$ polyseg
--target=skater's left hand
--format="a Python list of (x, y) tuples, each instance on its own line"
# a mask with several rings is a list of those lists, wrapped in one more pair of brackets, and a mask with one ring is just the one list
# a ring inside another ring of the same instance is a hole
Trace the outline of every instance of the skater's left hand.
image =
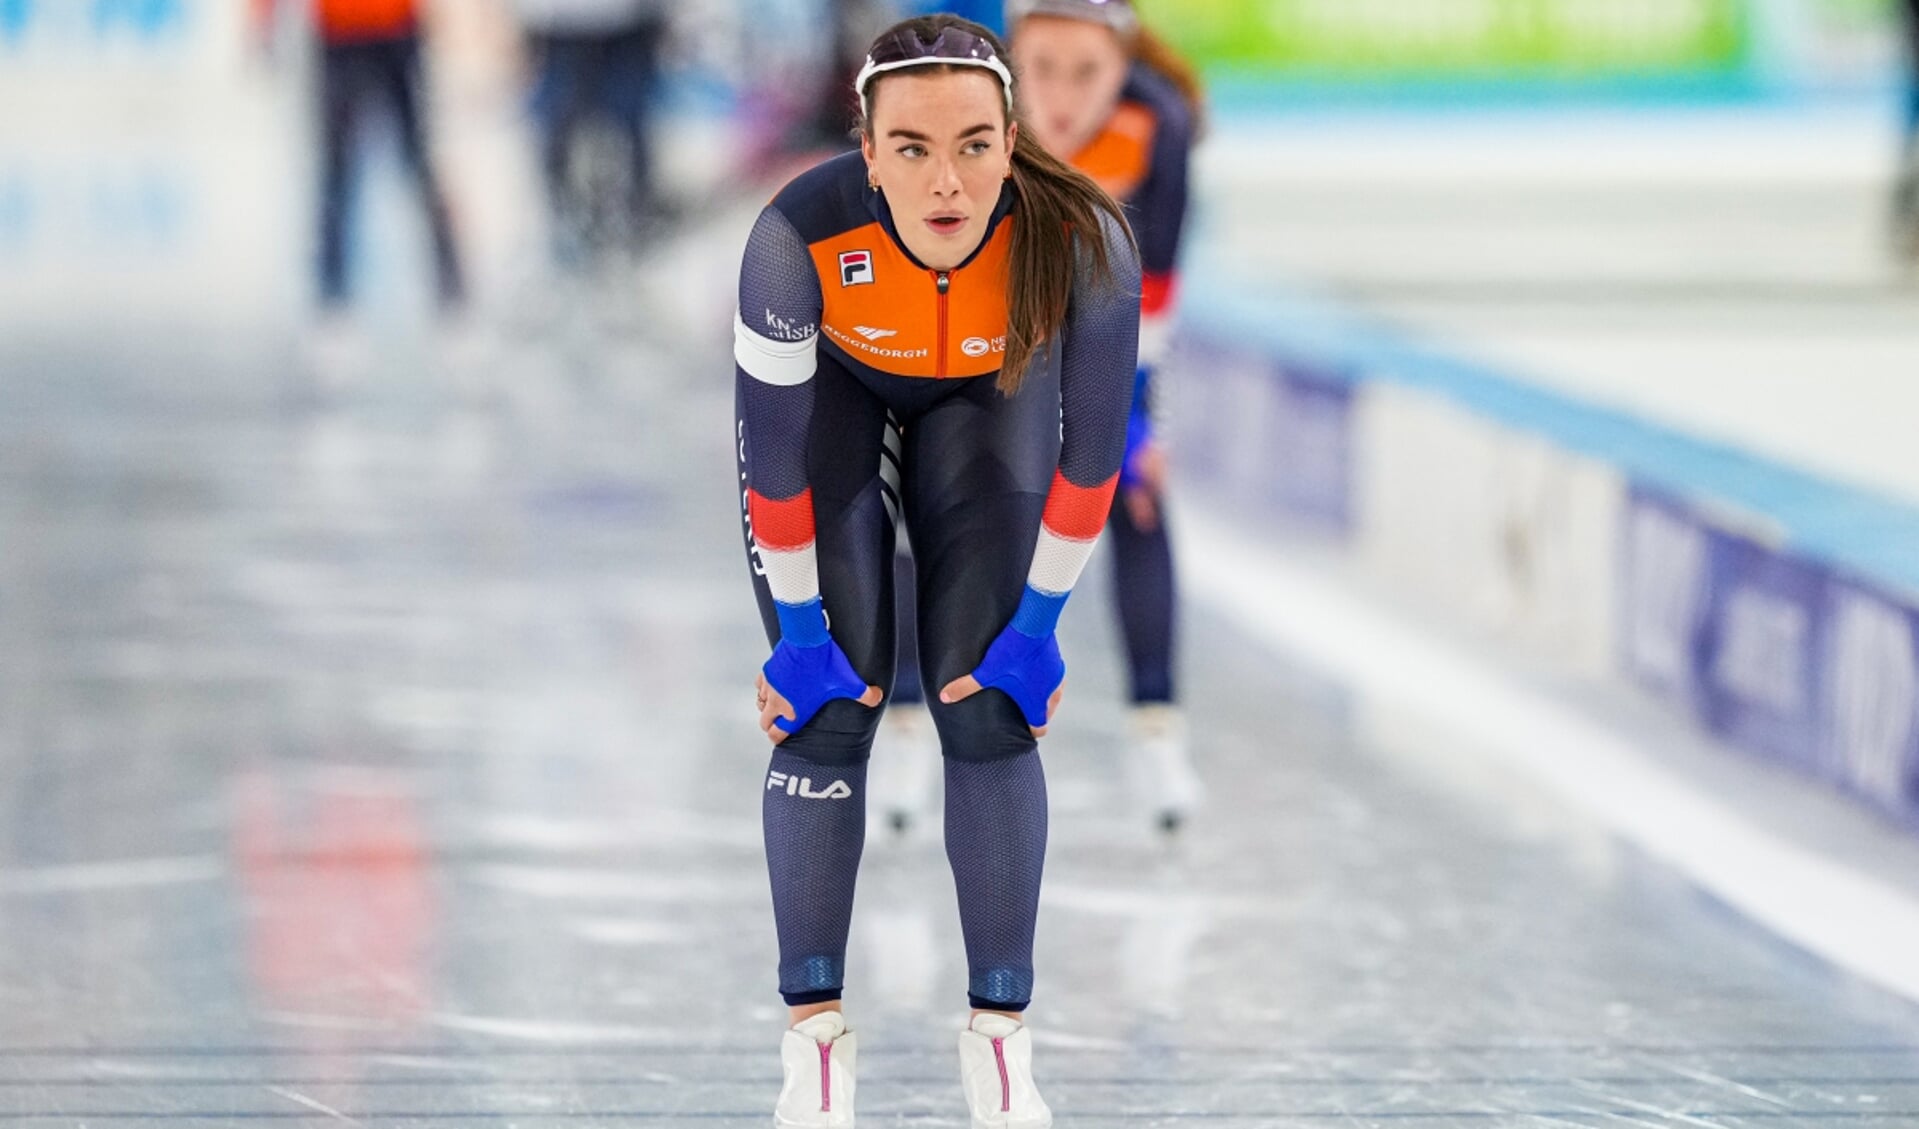
[(988, 688), (999, 689), (1015, 700), (1035, 737), (1044, 736), (1063, 695), (1065, 668), (1054, 633), (1039, 637), (1026, 635), (1009, 624), (992, 643), (984, 659), (972, 674), (953, 680), (940, 693), (942, 703), (958, 703)]

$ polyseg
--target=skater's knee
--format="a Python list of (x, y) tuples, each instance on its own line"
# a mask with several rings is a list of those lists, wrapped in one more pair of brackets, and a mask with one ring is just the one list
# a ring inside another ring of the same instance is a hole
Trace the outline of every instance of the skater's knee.
[(864, 763), (868, 760), (882, 712), (881, 708), (868, 708), (848, 699), (837, 699), (828, 703), (798, 732), (788, 737), (778, 746), (780, 751), (818, 765), (839, 767)]
[(995, 689), (986, 689), (963, 701), (949, 704), (931, 700), (928, 705), (940, 738), (942, 754), (949, 759), (970, 762), (997, 761), (1037, 752), (1037, 742), (1020, 709), (1009, 696)]

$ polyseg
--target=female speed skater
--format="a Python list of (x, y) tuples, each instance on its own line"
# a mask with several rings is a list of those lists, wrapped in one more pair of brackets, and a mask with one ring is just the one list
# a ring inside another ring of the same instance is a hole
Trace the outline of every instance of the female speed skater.
[(973, 1018), (960, 1036), (961, 1081), (975, 1126), (1039, 1129), (1052, 1121), (1034, 1082), (1025, 1013), (1034, 992), (1033, 943), (1047, 830), (1046, 787), (1037, 746), (1061, 697), (1065, 669), (1054, 635), (1057, 619), (1105, 523), (1119, 481), (1139, 338), (1139, 258), (1120, 207), (1090, 179), (1047, 153), (1021, 123), (1016, 79), (1002, 43), (986, 28), (947, 14), (902, 21), (877, 37), (857, 78), (861, 150), (822, 162), (784, 188), (759, 217), (743, 255), (736, 334), (737, 429), (749, 557), (772, 651), (757, 682), (761, 726), (775, 747), (763, 790), (763, 824), (780, 950), (779, 988), (789, 1009), (777, 1125), (851, 1126), (857, 1054), (840, 1002), (854, 887), (865, 834), (866, 765), (894, 667), (893, 560), (896, 500), (915, 547), (919, 656), (939, 692), (930, 710), (944, 756), (946, 850), (956, 883)]

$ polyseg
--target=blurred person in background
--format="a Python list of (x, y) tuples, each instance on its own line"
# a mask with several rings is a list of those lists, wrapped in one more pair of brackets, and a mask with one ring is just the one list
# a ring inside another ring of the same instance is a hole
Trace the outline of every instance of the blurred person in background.
[[(539, 133), (541, 165), (554, 226), (556, 253), (561, 262), (575, 261), (586, 251), (612, 242), (637, 247), (660, 211), (651, 129), (663, 46), (669, 29), (665, 0), (515, 0), (536, 75), (532, 106)], [(617, 171), (580, 158), (594, 125), (608, 127), (618, 139)]]
[(368, 114), (383, 106), (392, 113), (404, 163), (417, 189), (431, 236), (437, 298), (444, 313), (455, 311), (465, 303), (465, 281), (446, 201), (434, 172), (423, 120), (422, 0), (253, 0), (255, 23), (264, 44), (270, 41), (279, 4), (307, 4), (320, 47), (321, 164), (318, 279), (321, 308), (328, 313), (342, 312), (348, 301), (347, 222), (353, 194), (356, 159)]
[(1054, 636), (1058, 617), (1104, 525), (1119, 478), (1139, 336), (1139, 263), (1119, 205), (1090, 180), (1044, 151), (1017, 120), (1017, 84), (1003, 47), (987, 29), (947, 15), (904, 21), (874, 41), (854, 86), (864, 112), (861, 151), (828, 159), (783, 188), (757, 219), (743, 255), (735, 331), (736, 433), (753, 586), (773, 651), (756, 682), (761, 727), (775, 747), (760, 796), (779, 950), (779, 989), (789, 1009), (776, 1125), (852, 1125), (857, 1045), (841, 1011), (847, 943), (866, 820), (866, 768), (896, 658), (891, 565), (895, 491), (916, 544), (921, 652), (942, 689), (932, 711), (945, 759), (945, 842), (957, 894), (973, 1015), (959, 1039), (962, 1087), (977, 1126), (1043, 1129), (1052, 1119), (1033, 1082), (1026, 1012), (1034, 990), (1033, 948), (1049, 818), (1039, 743), (1058, 703), (1066, 671)]
[[(1154, 426), (1155, 376), (1169, 349), (1178, 252), (1187, 212), (1189, 163), (1204, 105), (1194, 69), (1141, 23), (1129, 0), (1015, 0), (1008, 11), (1032, 132), (1043, 146), (1091, 177), (1123, 204), (1139, 243), (1144, 274), (1139, 362), (1119, 494), (1107, 526), (1113, 551), (1115, 609), (1127, 654), (1130, 704), (1127, 776), (1137, 804), (1169, 832), (1179, 828), (1203, 799), (1203, 785), (1191, 762), (1186, 720), (1177, 703), (1173, 665), (1177, 609), (1174, 565), (1165, 516), (1166, 453)], [(900, 675), (886, 727), (886, 752), (875, 773), (875, 796), (895, 830), (908, 830), (927, 807), (933, 782), (930, 726), (916, 706), (924, 703), (914, 656), (912, 565), (904, 555), (896, 564), (901, 635)]]
[(855, 146), (854, 132), (859, 120), (858, 102), (851, 94), (854, 79), (863, 62), (866, 46), (877, 32), (898, 18), (895, 5), (891, 0), (826, 0), (825, 8), (832, 41), (820, 79), (820, 96), (814, 101), (814, 113), (798, 122), (787, 143), (793, 152), (844, 151)]
[(1919, 262), (1919, 0), (1903, 0), (1901, 11), (1908, 69), (1907, 105), (1905, 109), (1904, 132), (1894, 203), (1897, 251), (1906, 259)]

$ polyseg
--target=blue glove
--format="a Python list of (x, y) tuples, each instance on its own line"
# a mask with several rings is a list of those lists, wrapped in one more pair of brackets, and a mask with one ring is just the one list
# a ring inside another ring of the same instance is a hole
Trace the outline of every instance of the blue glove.
[(1122, 491), (1132, 489), (1142, 484), (1136, 468), (1137, 456), (1153, 442), (1153, 432), (1151, 406), (1151, 368), (1141, 365), (1136, 371), (1134, 392), (1119, 475), (1119, 486)]
[(868, 688), (836, 641), (828, 633), (818, 599), (809, 604), (795, 609), (781, 604), (777, 609), (783, 630), (782, 637), (762, 669), (768, 684), (791, 704), (795, 715), (792, 721), (777, 716), (772, 724), (787, 734), (798, 732), (828, 702), (838, 698), (861, 699)]
[(1037, 636), (1023, 632), (1018, 619), (1003, 630), (990, 646), (984, 658), (972, 675), (984, 687), (999, 689), (1011, 697), (1019, 707), (1030, 727), (1041, 728), (1048, 724), (1049, 698), (1064, 680), (1065, 666), (1054, 632), (1049, 629)]

